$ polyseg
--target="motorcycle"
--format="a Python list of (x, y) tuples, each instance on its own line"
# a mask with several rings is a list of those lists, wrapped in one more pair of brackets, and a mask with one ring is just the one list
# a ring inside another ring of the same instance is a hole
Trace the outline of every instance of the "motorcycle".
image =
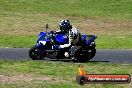
[[(48, 27), (48, 23), (46, 26), (46, 32), (40, 32), (36, 45), (33, 46), (29, 51), (29, 55), (32, 60), (41, 60), (46, 57), (52, 59), (53, 59), (53, 58), (58, 60), (61, 59), (70, 59), (72, 60), (73, 57), (76, 59), (73, 60), (82, 61), (88, 61), (94, 57), (96, 53), (96, 51), (95, 46), (96, 48), (95, 39), (98, 37), (94, 35), (86, 35), (84, 34), (80, 37), (82, 38), (81, 41), (82, 47), (78, 50), (75, 52), (74, 56), (73, 55), (71, 59), (71, 57), (72, 56), (67, 57), (63, 54), (65, 54), (65, 52), (69, 52), (69, 49), (71, 48), (63, 48), (63, 49), (56, 47), (60, 45), (67, 44), (68, 42), (68, 35), (67, 35), (63, 33), (57, 33), (53, 31), (51, 31), (47, 32)], [(72, 45), (71, 47), (73, 47)]]

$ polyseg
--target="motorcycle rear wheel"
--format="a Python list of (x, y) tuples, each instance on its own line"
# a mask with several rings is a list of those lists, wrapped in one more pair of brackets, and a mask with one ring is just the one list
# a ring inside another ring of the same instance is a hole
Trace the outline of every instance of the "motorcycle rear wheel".
[(76, 55), (76, 57), (77, 61), (81, 62), (85, 62), (88, 61), (94, 57), (96, 53), (96, 51), (95, 47), (91, 47), (88, 51), (90, 51), (88, 53), (81, 55), (77, 54), (79, 55)]

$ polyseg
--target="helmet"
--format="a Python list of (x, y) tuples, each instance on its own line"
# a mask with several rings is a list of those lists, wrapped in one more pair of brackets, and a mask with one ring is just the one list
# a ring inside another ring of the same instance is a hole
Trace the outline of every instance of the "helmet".
[(66, 32), (64, 31), (69, 31), (71, 28), (72, 27), (69, 20), (62, 20), (60, 23), (60, 30)]

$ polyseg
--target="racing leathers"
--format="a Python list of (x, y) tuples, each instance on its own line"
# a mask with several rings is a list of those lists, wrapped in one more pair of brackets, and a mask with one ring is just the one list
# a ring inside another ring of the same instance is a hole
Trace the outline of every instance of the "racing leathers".
[(69, 55), (74, 56), (75, 52), (81, 48), (81, 34), (75, 27), (71, 27), (73, 28), (69, 30), (66, 34), (68, 34), (69, 40), (68, 44), (60, 45), (61, 50), (63, 48), (69, 48), (67, 47), (71, 48), (69, 50), (69, 52), (65, 52), (64, 56), (65, 55), (67, 57), (69, 57)]

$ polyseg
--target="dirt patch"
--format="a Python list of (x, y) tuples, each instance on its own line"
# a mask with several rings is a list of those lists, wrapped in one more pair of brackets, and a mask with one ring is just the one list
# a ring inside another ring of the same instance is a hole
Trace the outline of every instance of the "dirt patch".
[(3, 83), (10, 83), (23, 82), (30, 82), (34, 80), (41, 81), (54, 82), (67, 82), (67, 81), (59, 78), (55, 78), (46, 76), (39, 76), (25, 75), (18, 75), (10, 76), (0, 75), (0, 82)]
[(96, 20), (86, 19), (82, 21), (79, 23), (74, 24), (78, 27), (76, 28), (79, 28), (82, 33), (90, 34), (103, 35), (131, 35), (132, 33), (132, 22), (128, 21), (130, 22), (115, 21), (110, 21)]
[[(71, 19), (72, 24), (83, 33), (87, 34), (104, 35), (131, 35), (132, 33), (132, 21), (124, 21), (108, 19), (109, 20), (91, 18), (75, 17), (68, 17), (66, 18)], [(59, 29), (59, 25), (58, 24), (60, 20), (61, 19), (64, 17), (54, 16), (50, 16), (46, 14), (46, 16), (48, 18), (52, 17), (51, 18), (53, 19), (50, 19), (45, 20), (46, 18), (43, 18), (45, 15), (39, 14), (32, 17), (34, 18), (31, 19), (27, 18), (19, 20), (14, 20), (14, 25), (11, 26), (11, 25), (6, 24), (6, 26), (2, 26), (1, 29), (4, 29), (0, 31), (0, 34), (15, 35), (38, 35), (40, 31), (44, 31), (45, 30), (43, 25), (48, 23), (44, 22), (48, 20), (50, 25), (50, 30)], [(38, 17), (37, 19), (36, 21), (36, 17)], [(12, 23), (12, 19), (11, 22), (8, 23)]]

